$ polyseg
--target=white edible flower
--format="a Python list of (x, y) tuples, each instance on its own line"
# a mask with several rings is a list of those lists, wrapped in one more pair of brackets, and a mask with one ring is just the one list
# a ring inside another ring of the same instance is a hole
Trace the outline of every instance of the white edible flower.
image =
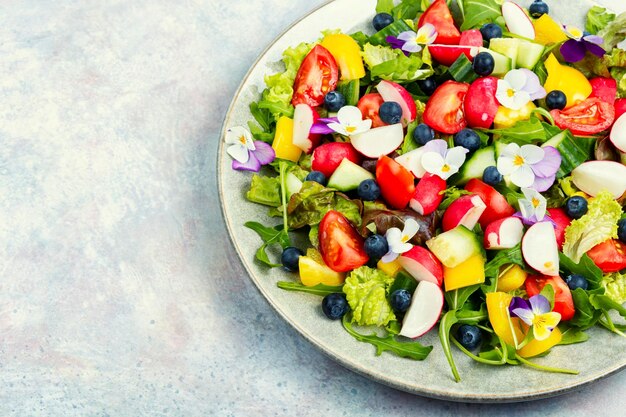
[(383, 256), (381, 260), (384, 263), (388, 263), (393, 261), (400, 255), (412, 249), (413, 245), (409, 242), (416, 234), (419, 230), (419, 224), (412, 218), (405, 219), (404, 227), (401, 232), (399, 228), (393, 227), (387, 230), (385, 237), (387, 241), (389, 249), (388, 253)]
[(364, 120), (361, 111), (355, 106), (344, 106), (339, 111), (337, 115), (338, 122), (331, 122), (327, 126), (336, 132), (345, 136), (351, 136), (368, 131), (371, 127), (372, 122), (369, 118)]
[(504, 176), (510, 176), (511, 181), (516, 185), (520, 187), (531, 187), (535, 181), (535, 174), (531, 166), (538, 163), (544, 159), (545, 153), (543, 149), (535, 145), (526, 145), (520, 146), (514, 143), (510, 143), (504, 148), (497, 161), (497, 170)]
[(227, 152), (232, 158), (241, 163), (244, 164), (249, 161), (250, 151), (254, 151), (256, 148), (251, 133), (245, 128), (241, 126), (235, 126), (227, 130), (225, 136), (225, 143), (231, 145), (227, 148)]
[(521, 215), (522, 213), (523, 218), (536, 222), (542, 221), (545, 217), (547, 209), (547, 201), (538, 191), (527, 188), (522, 188), (525, 199), (518, 199)]
[(424, 170), (445, 180), (459, 171), (465, 161), (468, 151), (465, 147), (458, 146), (451, 149), (447, 149), (447, 143), (443, 140), (438, 139), (428, 142), (424, 147), (425, 151), (421, 158), (421, 163)]

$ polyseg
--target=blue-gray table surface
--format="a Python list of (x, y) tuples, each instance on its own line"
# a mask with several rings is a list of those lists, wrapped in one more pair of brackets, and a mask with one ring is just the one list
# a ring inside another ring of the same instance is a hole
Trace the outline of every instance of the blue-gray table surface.
[[(576, 392), (553, 399), (518, 404), (476, 405), (443, 402), (406, 394), (371, 381), (337, 365), (313, 347), (275, 313), (249, 280), (228, 238), (217, 193), (216, 158), (221, 122), (240, 81), (257, 56), (284, 28), (324, 1), (258, 0), (196, 0), (192, 1), (138, 0), (0, 1), (0, 384), (0, 415), (223, 416), (288, 416), (523, 415), (622, 415), (626, 404), (626, 373), (621, 373)], [(619, 0), (604, 0), (616, 6)]]

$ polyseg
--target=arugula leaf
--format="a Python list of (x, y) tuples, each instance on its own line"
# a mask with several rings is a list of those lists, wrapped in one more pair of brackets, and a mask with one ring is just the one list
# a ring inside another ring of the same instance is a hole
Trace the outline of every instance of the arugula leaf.
[(408, 19), (412, 20), (416, 18), (419, 12), (425, 10), (422, 5), (423, 1), (422, 2), (415, 0), (401, 0), (399, 4), (392, 9), (391, 14), (395, 20), (404, 19)]
[(487, 320), (488, 316), (485, 303), (482, 303), (479, 310), (470, 310), (464, 309), (457, 311), (457, 315), (458, 323), (463, 324), (468, 324), (475, 325), (483, 321)]
[(451, 310), (461, 310), (466, 303), (468, 299), (474, 292), (480, 288), (480, 284), (476, 284), (471, 286), (456, 289), (452, 291), (447, 291), (445, 294), (445, 299), (448, 306)]
[(607, 11), (607, 9), (602, 7), (597, 6), (593, 6), (588, 10), (585, 28), (586, 31), (592, 34), (596, 34), (602, 29), (615, 19), (616, 15)]
[(602, 270), (595, 264), (587, 254), (583, 254), (578, 264), (575, 262), (562, 252), (559, 252), (559, 268), (563, 276), (566, 276), (570, 274), (578, 274), (584, 276), (588, 281), (590, 290), (595, 290), (601, 288), (601, 283), (603, 276)]
[(591, 327), (597, 323), (602, 314), (602, 312), (596, 309), (591, 303), (589, 299), (589, 294), (584, 290), (580, 288), (571, 291), (575, 307), (575, 315), (569, 322), (570, 325), (575, 326), (582, 329), (586, 329)]
[(497, 17), (501, 16), (501, 6), (494, 0), (458, 0), (458, 2), (462, 2), (462, 9), (465, 17), (463, 23), (460, 28), (461, 31), (480, 27), (484, 23), (488, 21), (494, 21)]
[(564, 323), (560, 323), (558, 326), (561, 331), (562, 338), (558, 345), (566, 345), (584, 342), (588, 340), (589, 336), (583, 331), (579, 329), (573, 328)]
[(450, 340), (450, 332), (453, 325), (458, 322), (456, 314), (457, 310), (450, 310), (444, 314), (440, 321), (439, 332), (439, 336), (442, 347), (443, 350), (452, 372), (455, 382), (460, 382), (461, 379), (455, 364), (451, 349)]
[(548, 300), (550, 304), (550, 309), (553, 310), (554, 308), (555, 291), (552, 285), (545, 285), (541, 291), (540, 290), (540, 294)]
[(615, 310), (621, 317), (626, 318), (626, 308), (620, 304), (614, 301), (609, 297), (603, 294), (593, 294), (589, 296), (590, 303), (596, 308), (602, 310), (603, 312), (607, 312), (611, 310)]
[(419, 100), (415, 101), (417, 111), (416, 112), (416, 117), (413, 121), (408, 124), (407, 128), (407, 132), (401, 147), (397, 152), (401, 155), (409, 152), (422, 146), (416, 142), (413, 137), (414, 131), (419, 124), (422, 123), (422, 116), (425, 109), (425, 103)]
[(291, 244), (288, 233), (284, 229), (282, 225), (280, 225), (273, 227), (267, 227), (257, 222), (248, 221), (244, 225), (257, 233), (261, 238), (264, 243), (256, 252), (255, 257), (260, 261), (270, 267), (278, 267), (282, 264), (275, 264), (270, 261), (266, 249), (267, 247), (274, 244), (279, 244), (283, 249), (292, 245)]
[(329, 294), (338, 293), (342, 293), (343, 286), (330, 286), (323, 284), (318, 284), (314, 286), (305, 286), (301, 283), (288, 281), (277, 281), (277, 286), (283, 290), (308, 293), (320, 296), (325, 296)]
[(366, 335), (357, 332), (352, 326), (349, 313), (343, 316), (342, 322), (343, 326), (347, 332), (360, 342), (369, 343), (376, 347), (376, 355), (380, 356), (385, 350), (395, 354), (400, 357), (423, 361), (429, 355), (433, 348), (432, 346), (424, 346), (418, 342), (398, 342), (393, 334), (389, 334), (383, 338), (373, 333)]
[(500, 135), (498, 140), (503, 143), (517, 143), (518, 145), (533, 144), (538, 142), (542, 143), (546, 141), (546, 132), (542, 123), (534, 113), (528, 120), (520, 121), (511, 127), (499, 129), (480, 129), (484, 132)]
[(497, 283), (497, 277), (499, 276), (500, 268), (509, 264), (515, 264), (521, 266), (523, 269), (525, 266), (521, 250), (521, 244), (515, 245), (515, 247), (498, 251), (494, 258), (485, 265), (485, 275), (487, 279), (491, 279), (491, 284), (482, 286), (484, 292), (492, 292), (496, 291)]

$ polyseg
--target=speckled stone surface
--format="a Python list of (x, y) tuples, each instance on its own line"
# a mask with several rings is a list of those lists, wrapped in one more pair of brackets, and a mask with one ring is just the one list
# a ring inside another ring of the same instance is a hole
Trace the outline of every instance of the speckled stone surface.
[[(262, 49), (288, 25), (323, 1), (296, 2), (284, 0), (242, 1), (86, 0), (44, 1), (26, 0), (0, 3), (0, 329), (0, 415), (35, 416), (97, 415), (102, 416), (292, 416), (517, 415), (620, 415), (626, 405), (626, 376), (623, 372), (577, 392), (554, 399), (511, 405), (469, 405), (424, 399), (380, 385), (339, 366), (309, 344), (274, 312), (247, 276), (228, 239), (217, 196), (216, 153), (221, 122), (240, 80)], [(620, 0), (602, 2), (619, 7)]]

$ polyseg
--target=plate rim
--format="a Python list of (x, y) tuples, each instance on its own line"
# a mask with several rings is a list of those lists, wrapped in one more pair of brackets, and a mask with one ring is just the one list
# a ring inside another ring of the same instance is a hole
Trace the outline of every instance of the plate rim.
[[(333, 3), (343, 0), (326, 0), (320, 5), (298, 17), (268, 43), (266, 47), (259, 53), (242, 79), (238, 86), (223, 118), (219, 133), (216, 163), (217, 167), (216, 172), (221, 215), (227, 230), (229, 239), (235, 251), (249, 278), (265, 300), (289, 326), (293, 328), (319, 351), (348, 370), (382, 384), (414, 395), (441, 400), (457, 402), (486, 403), (511, 403), (555, 397), (584, 388), (596, 382), (614, 375), (626, 368), (626, 361), (600, 373), (596, 373), (578, 383), (553, 387), (549, 389), (524, 392), (496, 394), (455, 394), (444, 391), (412, 386), (390, 378), (384, 378), (373, 372), (366, 367), (337, 354), (327, 348), (311, 334), (306, 331), (288, 317), (287, 313), (276, 303), (272, 301), (272, 297), (257, 280), (242, 249), (234, 237), (234, 227), (231, 223), (232, 219), (227, 215), (224, 197), (225, 193), (223, 179), (226, 154), (224, 150), (225, 145), (223, 139), (227, 129), (226, 123), (232, 116), (234, 109), (245, 86), (260, 62), (275, 44), (302, 21)], [(598, 3), (593, 0), (584, 0), (593, 5)]]

